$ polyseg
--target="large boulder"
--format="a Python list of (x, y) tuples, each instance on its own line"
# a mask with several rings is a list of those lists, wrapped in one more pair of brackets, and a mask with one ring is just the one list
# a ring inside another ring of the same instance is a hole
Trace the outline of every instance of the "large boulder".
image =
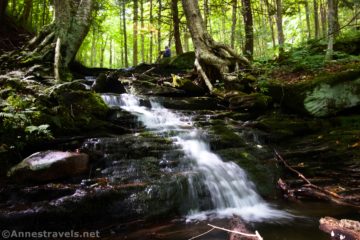
[(44, 182), (78, 175), (83, 173), (87, 171), (88, 167), (89, 159), (88, 155), (84, 153), (71, 152), (53, 151), (44, 151), (35, 153), (26, 158), (21, 162), (17, 165), (10, 169), (7, 175), (17, 181), (33, 181)]
[(271, 97), (265, 95), (260, 93), (254, 93), (248, 94), (241, 92), (233, 92), (233, 93), (226, 96), (229, 102), (229, 105), (230, 109), (234, 110), (238, 110), (252, 112), (261, 112), (267, 109), (272, 100)]
[(314, 79), (293, 84), (287, 84), (276, 82), (271, 82), (269, 85), (269, 94), (280, 103), (282, 107), (295, 112), (317, 117), (325, 117), (334, 115), (344, 110), (359, 106), (360, 104), (360, 68), (355, 69), (349, 69), (340, 73), (330, 74), (324, 74), (321, 76)]
[(194, 68), (195, 57), (195, 53), (193, 52), (187, 52), (182, 54), (181, 54), (172, 58), (171, 59), (169, 63), (170, 65), (175, 67), (179, 69), (190, 69)]

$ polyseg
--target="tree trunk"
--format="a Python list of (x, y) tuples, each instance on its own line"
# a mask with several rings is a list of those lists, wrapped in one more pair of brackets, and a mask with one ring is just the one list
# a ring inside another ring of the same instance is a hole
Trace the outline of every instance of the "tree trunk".
[(235, 41), (236, 31), (237, 15), (237, 0), (232, 0), (232, 18), (231, 35), (231, 48), (235, 49)]
[[(144, 22), (144, 0), (140, 0), (140, 16), (141, 28), (141, 32), (142, 30), (143, 31), (145, 27)], [(145, 61), (145, 37), (143, 33), (142, 31), (141, 33), (141, 57), (143, 64)]]
[(282, 58), (284, 54), (284, 45), (285, 41), (284, 37), (282, 19), (282, 4), (281, 0), (276, 0), (276, 22), (278, 33), (279, 54), (279, 58)]
[(310, 17), (310, 13), (309, 6), (307, 1), (305, 1), (305, 8), (306, 16), (306, 20), (308, 35), (307, 37), (309, 41), (311, 38), (311, 30)]
[(318, 8), (318, 4), (317, 0), (313, 0), (314, 16), (314, 22), (315, 34), (315, 38), (318, 39), (319, 37), (319, 19)]
[(92, 41), (91, 52), (91, 57), (90, 64), (91, 62), (91, 67), (95, 67), (96, 65), (96, 29), (97, 28), (93, 27)]
[(182, 54), (183, 52), (181, 40), (180, 31), (180, 22), (178, 12), (178, 0), (173, 0), (171, 1), (172, 5), (172, 8), (171, 6), (172, 12), (173, 22), (174, 36), (176, 52), (177, 55)]
[(321, 1), (320, 4), (320, 10), (321, 18), (322, 34), (325, 39), (327, 35), (327, 29), (326, 24), (327, 26), (326, 21), (327, 21), (326, 16), (326, 9), (324, 5), (323, 0), (319, 0)]
[(112, 68), (113, 62), (113, 39), (110, 39), (110, 43), (109, 52), (110, 53), (109, 56), (109, 64), (110, 68)]
[(245, 56), (249, 59), (252, 60), (253, 56), (254, 44), (253, 22), (253, 19), (251, 5), (251, 0), (242, 0), (243, 14), (244, 23), (245, 31), (245, 46), (243, 51)]
[(161, 45), (162, 40), (161, 39), (161, 29), (162, 13), (162, 0), (158, 0), (159, 5), (158, 14), (158, 38), (157, 36), (158, 40), (158, 52), (160, 52), (162, 48)]
[(28, 23), (28, 22), (32, 8), (33, 2), (32, 0), (25, 0), (24, 3), (24, 8), (19, 20), (20, 24), (24, 25), (25, 27)]
[(208, 23), (209, 21), (208, 22), (209, 18), (209, 0), (204, 0), (203, 4), (204, 10), (204, 25), (206, 30), (207, 30), (209, 25)]
[(3, 22), (3, 20), (6, 14), (6, 9), (8, 4), (8, 0), (1, 0), (0, 3), (0, 22)]
[(138, 0), (134, 0), (133, 3), (133, 11), (134, 13), (133, 18), (133, 66), (136, 66), (138, 63)]
[(153, 29), (153, 0), (150, 0), (150, 14), (149, 12), (150, 18), (150, 41), (149, 58), (149, 63), (152, 63), (153, 61), (153, 34), (154, 36)]
[(339, 17), (338, 10), (338, 6), (339, 0), (334, 0), (334, 35), (335, 37), (339, 35), (340, 31)]
[(68, 80), (68, 65), (74, 60), (75, 56), (88, 32), (91, 24), (93, 7), (93, 0), (84, 1), (70, 0), (66, 1), (62, 0), (54, 0), (54, 8), (55, 16), (54, 20), (55, 28), (54, 26), (56, 43), (54, 64), (55, 78), (58, 81), (63, 81)]
[(126, 21), (126, 7), (125, 0), (122, 0), (122, 15), (123, 29), (124, 47), (124, 53), (125, 67), (128, 68), (129, 66), (128, 55), (127, 38)]
[(238, 68), (239, 64), (247, 65), (248, 61), (244, 58), (242, 58), (236, 54), (234, 50), (223, 44), (215, 42), (206, 30), (203, 19), (202, 19), (198, 4), (198, 0), (182, 0), (183, 8), (186, 16), (188, 28), (189, 28), (195, 49), (196, 58), (195, 65), (198, 71), (211, 93), (213, 89), (212, 81), (219, 80), (228, 81), (236, 79), (238, 77), (231, 74)]
[(269, 3), (269, 0), (265, 0), (265, 2), (267, 10), (269, 24), (271, 32), (272, 42), (273, 43), (273, 47), (274, 49), (276, 45), (274, 29), (273, 16), (272, 9), (269, 7), (271, 7)]
[(104, 66), (104, 58), (106, 46), (107, 44), (108, 37), (107, 35), (105, 39), (102, 39), (101, 47), (100, 56), (100, 68), (103, 68)]
[(328, 0), (328, 43), (326, 55), (325, 60), (327, 61), (332, 60), (333, 52), (334, 39), (335, 21), (335, 15), (334, 17), (335, 11), (334, 9), (335, 5), (335, 0)]

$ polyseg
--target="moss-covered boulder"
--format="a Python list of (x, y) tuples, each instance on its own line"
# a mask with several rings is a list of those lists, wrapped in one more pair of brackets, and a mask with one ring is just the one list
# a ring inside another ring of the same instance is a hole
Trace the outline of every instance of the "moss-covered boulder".
[(196, 84), (191, 80), (187, 78), (180, 77), (176, 75), (172, 74), (172, 80), (173, 78), (172, 86), (179, 89), (186, 91), (188, 94), (193, 96), (204, 95), (206, 91), (203, 88)]
[(93, 90), (99, 93), (117, 93), (122, 94), (120, 93), (125, 93), (126, 91), (124, 87), (118, 79), (118, 74), (115, 72), (109, 73), (111, 74), (106, 75), (103, 73), (98, 76), (94, 83), (92, 87)]
[(179, 69), (190, 69), (194, 68), (195, 56), (195, 52), (188, 52), (181, 54), (170, 59), (170, 60), (168, 63), (172, 66), (173, 66)]
[(355, 107), (360, 105), (360, 67), (353, 67), (339, 73), (324, 73), (313, 79), (292, 84), (286, 84), (274, 81), (270, 82), (268, 87), (270, 95), (285, 108), (294, 112), (305, 114), (316, 117), (325, 117), (334, 115), (344, 110)]
[(235, 92), (232, 94), (227, 95), (228, 100), (230, 109), (235, 110), (247, 111), (252, 112), (259, 112), (264, 111), (268, 107), (271, 102), (271, 97), (265, 95), (260, 93), (254, 93), (248, 94), (241, 92)]

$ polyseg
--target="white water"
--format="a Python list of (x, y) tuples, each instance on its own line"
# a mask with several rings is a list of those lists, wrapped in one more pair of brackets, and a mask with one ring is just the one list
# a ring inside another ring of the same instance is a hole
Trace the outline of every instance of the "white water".
[[(224, 217), (230, 217), (235, 214), (240, 216), (247, 221), (262, 221), (268, 219), (288, 218), (290, 214), (273, 208), (266, 203), (256, 192), (253, 184), (247, 177), (243, 169), (233, 162), (225, 162), (217, 155), (212, 152), (206, 142), (201, 139), (201, 133), (194, 125), (190, 118), (182, 116), (163, 107), (159, 104), (152, 102), (150, 109), (140, 105), (139, 99), (132, 95), (128, 94), (124, 94), (119, 98), (109, 95), (104, 95), (103, 98), (108, 104), (113, 106), (117, 104), (123, 109), (137, 115), (139, 119), (144, 125), (147, 128), (160, 133), (175, 132), (174, 143), (180, 146), (183, 150), (187, 158), (192, 160), (192, 171), (201, 173), (205, 184), (210, 192), (212, 203), (215, 209), (204, 212), (199, 212), (196, 208), (189, 212), (188, 220), (202, 220), (211, 217), (223, 218)], [(197, 195), (196, 189), (191, 189), (192, 194)], [(190, 184), (193, 179), (189, 179)], [(194, 199), (198, 198), (195, 195)]]

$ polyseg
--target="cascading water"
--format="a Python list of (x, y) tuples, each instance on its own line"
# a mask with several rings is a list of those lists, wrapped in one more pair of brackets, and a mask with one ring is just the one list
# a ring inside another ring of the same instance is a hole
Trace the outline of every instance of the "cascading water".
[[(241, 216), (244, 220), (251, 221), (261, 221), (265, 219), (286, 218), (290, 216), (288, 213), (271, 208), (256, 192), (253, 184), (247, 177), (243, 169), (233, 162), (225, 162), (217, 155), (213, 153), (208, 145), (202, 138), (201, 131), (195, 127), (190, 118), (182, 116), (163, 107), (159, 104), (155, 102), (151, 102), (151, 107), (141, 106), (140, 101), (136, 96), (128, 94), (123, 94), (119, 96), (111, 95), (103, 95), (103, 99), (111, 106), (118, 106), (127, 111), (136, 115), (145, 127), (159, 134), (167, 134), (173, 138), (175, 144), (179, 146), (184, 151), (186, 158), (191, 160), (190, 166), (192, 171), (200, 173), (201, 177), (210, 194), (213, 208), (213, 210), (203, 211), (196, 209), (189, 209), (188, 220), (204, 219), (210, 216), (217, 217), (230, 217), (234, 214)], [(197, 187), (193, 186), (190, 192), (192, 199), (197, 199), (198, 191)], [(195, 182), (191, 174), (189, 178), (189, 185)]]

